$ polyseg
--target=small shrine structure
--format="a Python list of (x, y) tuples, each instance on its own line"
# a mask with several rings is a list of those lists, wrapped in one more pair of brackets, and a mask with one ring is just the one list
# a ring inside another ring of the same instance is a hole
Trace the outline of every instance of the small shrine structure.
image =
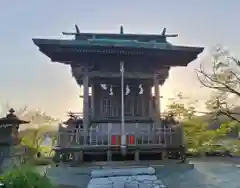
[(124, 33), (122, 25), (119, 34), (99, 33), (81, 33), (76, 25), (76, 33), (70, 33), (63, 32), (64, 35), (71, 35), (75, 38), (70, 40), (64, 39), (48, 39), (34, 38), (33, 41), (42, 53), (49, 57), (51, 61), (61, 63), (71, 67), (72, 74), (80, 88), (83, 88), (83, 107), (82, 114), (76, 113), (71, 113), (70, 119), (66, 122), (67, 126), (60, 125), (57, 146), (53, 149), (61, 156), (67, 156), (65, 159), (76, 161), (93, 160), (139, 160), (148, 159), (154, 156), (158, 159), (168, 158), (170, 154), (183, 159), (185, 147), (182, 126), (178, 123), (167, 123), (161, 118), (160, 99), (160, 92), (159, 88), (165, 81), (169, 74), (169, 68), (177, 66), (186, 66), (192, 61), (203, 51), (203, 47), (176, 46), (166, 40), (170, 37), (178, 37), (174, 34), (166, 34), (166, 29), (165, 27), (160, 35), (146, 34), (130, 34)]

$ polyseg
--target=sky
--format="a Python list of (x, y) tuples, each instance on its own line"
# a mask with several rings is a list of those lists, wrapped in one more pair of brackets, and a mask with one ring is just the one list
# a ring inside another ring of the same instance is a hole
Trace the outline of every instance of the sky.
[(180, 36), (170, 40), (173, 44), (205, 47), (205, 51), (199, 56), (198, 60), (190, 63), (188, 67), (181, 68), (177, 67), (172, 69), (168, 78), (160, 91), (163, 98), (161, 102), (165, 106), (167, 102), (167, 98), (172, 96), (177, 92), (183, 92), (186, 96), (190, 96), (197, 99), (204, 100), (211, 94), (204, 89), (200, 87), (194, 71), (207, 56), (209, 50), (217, 44), (220, 44), (229, 49), (230, 52), (237, 56), (240, 54), (239, 39), (240, 27), (239, 20), (240, 14), (239, 9), (240, 5), (240, 1), (236, 0), (203, 0), (199, 1), (185, 0), (170, 0), (166, 1), (154, 0), (104, 0), (100, 1), (96, 0), (43, 0), (39, 1), (25, 0), (20, 1), (16, 0), (2, 0), (0, 7), (0, 62), (1, 66), (0, 71), (0, 103), (8, 103), (14, 108), (22, 107), (27, 105), (30, 109), (40, 109), (55, 117), (63, 117), (68, 110), (81, 112), (81, 103), (78, 96), (80, 91), (75, 81), (71, 75), (70, 69), (68, 66), (53, 62), (48, 58), (39, 52), (37, 47), (33, 43), (31, 39), (36, 37), (49, 38), (55, 38), (60, 39), (65, 37), (60, 33), (63, 31), (74, 31), (74, 23), (79, 25), (81, 32), (96, 32), (119, 33), (120, 25), (124, 25), (124, 33), (131, 33), (160, 34), (163, 28), (166, 27), (168, 33), (176, 33)]

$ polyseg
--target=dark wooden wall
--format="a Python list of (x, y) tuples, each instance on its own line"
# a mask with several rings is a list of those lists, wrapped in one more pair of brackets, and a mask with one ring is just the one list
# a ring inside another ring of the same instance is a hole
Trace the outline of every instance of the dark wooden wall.
[[(93, 89), (92, 90), (93, 99), (91, 101), (94, 103), (90, 106), (92, 113), (91, 119), (99, 119), (97, 120), (108, 118), (121, 119), (121, 86), (119, 83), (107, 85), (107, 90), (104, 90), (98, 82), (97, 84), (92, 84)], [(126, 79), (125, 84), (125, 89), (124, 94), (125, 94), (127, 85), (128, 85), (130, 90), (129, 94), (124, 96), (125, 116), (126, 118), (137, 119), (141, 117), (151, 118), (151, 107), (150, 103), (152, 103), (152, 98), (151, 91), (152, 85), (148, 84), (142, 84), (143, 92), (142, 94), (139, 93), (141, 89), (139, 87), (141, 83), (141, 80), (136, 80), (134, 84), (129, 85)], [(112, 86), (112, 91), (113, 95), (110, 95), (110, 92)], [(101, 83), (104, 84), (109, 84), (107, 83)], [(93, 112), (92, 110), (93, 107)]]

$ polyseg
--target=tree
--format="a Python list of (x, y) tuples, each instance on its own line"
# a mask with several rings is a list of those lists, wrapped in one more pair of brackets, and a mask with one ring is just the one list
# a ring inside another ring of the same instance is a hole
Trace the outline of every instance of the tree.
[[(46, 137), (47, 137), (51, 139), (51, 143), (48, 147), (49, 147), (48, 151), (50, 155), (51, 153), (51, 149), (55, 142), (56, 138), (57, 127), (59, 120), (54, 118), (39, 110), (31, 110), (27, 108), (27, 106), (24, 107), (15, 109), (15, 115), (21, 119), (30, 121), (30, 123), (25, 125), (21, 125), (19, 131), (19, 135), (21, 139), (21, 144), (26, 146), (28, 149), (28, 154), (33, 157), (34, 156), (44, 148), (46, 149), (46, 147), (41, 146), (46, 139)], [(4, 103), (6, 104), (1, 105), (0, 113), (2, 117), (6, 115), (8, 111), (11, 107), (8, 103)]]
[[(212, 57), (210, 63), (211, 66), (210, 71), (204, 68), (203, 64), (201, 64), (200, 69), (196, 71), (199, 82), (200, 81), (201, 85), (205, 87), (213, 90), (214, 92), (213, 96), (206, 102), (206, 106), (210, 112), (216, 116), (224, 115), (235, 121), (240, 122), (240, 120), (235, 116), (240, 115), (240, 113), (233, 110), (236, 103), (236, 100), (240, 99), (240, 61), (229, 53), (229, 52), (225, 50), (221, 47), (217, 47), (213, 50)], [(232, 100), (234, 102), (231, 102), (231, 98)]]
[[(191, 118), (195, 116), (195, 112), (196, 112), (194, 105), (196, 101), (193, 102), (189, 97), (183, 96), (185, 95), (181, 92), (178, 92), (175, 97), (168, 99), (169, 101), (169, 105), (168, 103), (166, 112), (167, 114), (171, 114), (176, 118), (179, 120), (191, 119)], [(188, 102), (188, 104), (184, 104), (184, 102)], [(187, 101), (185, 100), (186, 98), (187, 100)], [(186, 101), (183, 101), (184, 100)]]
[(34, 156), (39, 152), (41, 151), (41, 147), (43, 142), (44, 142), (45, 138), (46, 138), (47, 130), (45, 127), (39, 127), (41, 128), (30, 129), (26, 131), (24, 135), (22, 134), (21, 136), (22, 140), (22, 144), (28, 147), (29, 152), (28, 153), (29, 155)]
[(173, 114), (173, 115), (179, 119), (181, 119), (181, 122), (184, 128), (184, 132), (186, 141), (189, 149), (193, 149), (199, 152), (201, 152), (206, 151), (209, 147), (210, 144), (214, 144), (215, 143), (219, 140), (223, 138), (225, 138), (229, 131), (231, 131), (231, 127), (235, 125), (233, 124), (228, 124), (228, 123), (220, 125), (218, 128), (214, 129), (210, 129), (209, 126), (209, 121), (198, 116), (196, 115), (196, 111), (193, 105), (191, 105), (187, 107), (182, 103), (181, 102), (181, 97), (176, 97), (174, 101), (167, 106), (167, 113)]
[[(22, 130), (21, 129), (19, 134), (22, 140), (22, 144), (26, 146), (27, 146), (28, 150), (29, 150), (28, 154), (33, 157), (34, 155), (35, 157), (38, 152), (41, 152), (43, 148), (47, 149), (45, 148), (47, 147), (43, 147), (43, 142), (49, 137), (52, 141), (52, 145), (56, 136), (55, 137), (57, 128), (58, 120), (38, 110), (28, 110), (26, 109), (25, 113), (23, 113), (20, 117), (20, 118), (30, 120), (30, 123), (28, 124), (26, 129)], [(52, 149), (49, 149), (49, 154), (51, 150)], [(47, 146), (50, 148), (51, 146)]]

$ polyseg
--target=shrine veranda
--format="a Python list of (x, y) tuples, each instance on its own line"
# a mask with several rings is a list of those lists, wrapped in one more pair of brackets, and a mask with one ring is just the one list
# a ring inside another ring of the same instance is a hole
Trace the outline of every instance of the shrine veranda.
[[(71, 67), (72, 74), (79, 86), (83, 88), (83, 114), (71, 113), (68, 121), (64, 122), (66, 126), (60, 125), (57, 145), (55, 147), (57, 161), (67, 161), (78, 162), (88, 160), (105, 160), (109, 161), (120, 160), (127, 160), (162, 159), (172, 157), (182, 160), (184, 156), (184, 151), (185, 147), (184, 142), (183, 129), (180, 124), (175, 121), (166, 121), (161, 117), (160, 100), (161, 91), (159, 91), (159, 86), (162, 85), (168, 76), (170, 68), (176, 66), (185, 66), (196, 58), (204, 49), (199, 47), (176, 46), (167, 41), (167, 37), (175, 37), (178, 35), (167, 35), (165, 28), (161, 35), (135, 34), (124, 34), (122, 26), (119, 34), (95, 33), (81, 33), (76, 25), (76, 33), (62, 33), (65, 35), (73, 35), (74, 39), (70, 40), (62, 39), (44, 39), (34, 38), (33, 41), (38, 47), (41, 52), (50, 58), (52, 62), (56, 62), (65, 64)], [(152, 94), (152, 87), (155, 92)]]

